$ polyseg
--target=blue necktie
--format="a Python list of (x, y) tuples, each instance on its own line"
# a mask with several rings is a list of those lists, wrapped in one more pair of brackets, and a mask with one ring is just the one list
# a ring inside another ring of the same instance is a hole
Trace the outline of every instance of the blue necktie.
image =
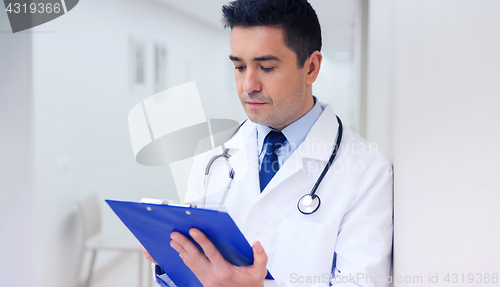
[(282, 146), (286, 139), (282, 132), (272, 130), (274, 131), (269, 132), (264, 141), (263, 148), (265, 154), (262, 161), (261, 168), (259, 173), (260, 183), (261, 193), (280, 168), (278, 158), (276, 151)]

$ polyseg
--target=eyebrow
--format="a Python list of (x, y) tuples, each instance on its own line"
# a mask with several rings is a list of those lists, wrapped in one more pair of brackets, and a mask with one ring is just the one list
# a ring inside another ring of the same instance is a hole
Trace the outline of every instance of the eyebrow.
[[(258, 57), (253, 59), (253, 61), (272, 61), (270, 60), (281, 61), (276, 56), (270, 55), (266, 55), (264, 56)], [(235, 56), (230, 55), (229, 58), (232, 61), (244, 61), (240, 58)]]

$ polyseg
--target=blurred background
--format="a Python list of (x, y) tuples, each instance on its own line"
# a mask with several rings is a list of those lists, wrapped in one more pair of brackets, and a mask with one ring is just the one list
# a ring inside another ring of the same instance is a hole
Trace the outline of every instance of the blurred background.
[[(12, 34), (6, 11), (0, 11), (0, 286), (71, 287), (81, 286), (89, 274), (93, 250), (106, 247), (104, 243), (86, 240), (94, 234), (109, 238), (117, 234), (127, 234), (127, 230), (106, 204), (103, 199), (139, 200), (144, 197), (178, 199), (169, 167), (147, 167), (135, 162), (129, 135), (127, 116), (132, 107), (153, 94), (195, 80), (207, 118), (225, 118), (240, 121), (246, 118), (237, 96), (233, 76), (233, 64), (228, 60), (230, 32), (222, 27), (220, 10), (225, 0), (85, 0), (61, 17), (28, 30)], [(395, 188), (394, 278), (404, 278), (396, 286), (437, 286), (426, 278), (439, 273), (441, 283), (446, 274), (500, 274), (500, 112), (500, 3), (496, 0), (369, 0), (311, 0), (322, 25), (324, 62), (313, 92), (321, 101), (329, 103), (347, 126), (378, 146), (382, 153), (395, 165)], [(115, 241), (116, 248), (100, 251), (94, 261), (91, 286), (150, 286), (150, 267), (135, 247)], [(473, 280), (456, 286), (477, 286), (477, 276)], [(423, 284), (415, 284), (413, 276), (423, 276)]]

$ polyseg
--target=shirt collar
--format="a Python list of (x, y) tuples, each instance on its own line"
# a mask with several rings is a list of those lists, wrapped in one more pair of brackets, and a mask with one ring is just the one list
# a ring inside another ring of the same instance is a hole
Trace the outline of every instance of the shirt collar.
[[(287, 139), (288, 143), (292, 149), (292, 151), (296, 149), (305, 139), (310, 130), (321, 114), (323, 110), (319, 102), (313, 95), (314, 103), (315, 103), (312, 109), (310, 110), (303, 116), (294, 122), (287, 126), (281, 131)], [(268, 133), (273, 130), (272, 128), (258, 124), (256, 124), (257, 130), (257, 138), (258, 150), (260, 154), (262, 148), (264, 140)]]

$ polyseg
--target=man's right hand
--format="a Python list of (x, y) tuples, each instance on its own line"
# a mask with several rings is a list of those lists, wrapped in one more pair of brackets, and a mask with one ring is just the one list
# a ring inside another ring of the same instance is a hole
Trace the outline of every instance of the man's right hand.
[(148, 252), (141, 243), (141, 248), (144, 255), (147, 260), (157, 265), (159, 265), (156, 262), (151, 256)]

